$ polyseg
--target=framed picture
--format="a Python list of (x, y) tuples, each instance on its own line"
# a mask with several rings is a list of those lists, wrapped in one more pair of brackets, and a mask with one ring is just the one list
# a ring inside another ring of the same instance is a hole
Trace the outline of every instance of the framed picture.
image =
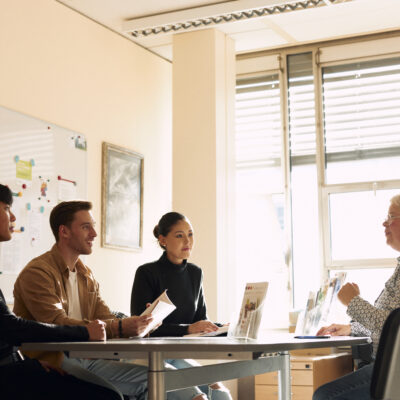
[(103, 247), (133, 251), (142, 249), (142, 236), (143, 194), (143, 156), (133, 151), (111, 144), (103, 142), (102, 151), (102, 216), (101, 243)]

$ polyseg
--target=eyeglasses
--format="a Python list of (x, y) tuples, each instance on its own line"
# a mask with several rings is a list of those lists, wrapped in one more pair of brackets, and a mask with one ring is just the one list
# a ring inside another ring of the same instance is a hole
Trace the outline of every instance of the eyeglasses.
[(385, 223), (390, 226), (393, 222), (394, 219), (396, 219), (400, 218), (400, 216), (393, 216), (389, 214), (388, 214), (386, 218), (383, 223), (385, 224)]

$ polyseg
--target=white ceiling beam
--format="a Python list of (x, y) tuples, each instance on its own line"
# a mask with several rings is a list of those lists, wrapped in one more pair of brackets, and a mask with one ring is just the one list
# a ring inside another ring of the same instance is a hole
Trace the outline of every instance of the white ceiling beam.
[(214, 17), (226, 14), (235, 13), (260, 8), (280, 5), (294, 2), (294, 0), (234, 0), (212, 5), (187, 9), (159, 14), (146, 17), (134, 18), (123, 22), (122, 28), (125, 33), (154, 28), (161, 26), (170, 25)]

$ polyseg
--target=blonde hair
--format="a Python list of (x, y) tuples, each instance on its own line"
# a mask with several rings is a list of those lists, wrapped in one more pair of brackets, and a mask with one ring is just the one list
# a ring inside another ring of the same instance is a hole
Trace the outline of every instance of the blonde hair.
[(391, 206), (392, 204), (400, 208), (400, 194), (397, 195), (391, 198), (390, 202)]

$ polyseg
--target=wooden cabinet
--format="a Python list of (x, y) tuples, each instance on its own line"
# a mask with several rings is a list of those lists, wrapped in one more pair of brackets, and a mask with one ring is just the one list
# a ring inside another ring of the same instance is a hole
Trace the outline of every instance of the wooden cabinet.
[[(337, 378), (351, 372), (353, 367), (351, 354), (345, 353), (334, 354), (315, 356), (291, 356), (291, 382), (292, 400), (311, 400), (314, 392), (321, 385)], [(255, 400), (271, 400), (278, 399), (278, 372), (272, 372), (255, 376)]]

